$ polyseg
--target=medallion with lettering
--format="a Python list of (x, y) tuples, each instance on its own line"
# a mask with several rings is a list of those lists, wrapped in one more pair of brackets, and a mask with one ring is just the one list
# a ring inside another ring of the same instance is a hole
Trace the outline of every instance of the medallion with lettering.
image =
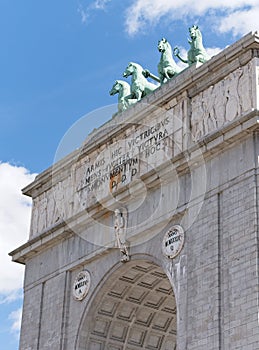
[(181, 225), (174, 225), (167, 231), (163, 239), (162, 246), (162, 250), (164, 255), (171, 259), (175, 257), (179, 254), (182, 249), (184, 242), (184, 231)]
[(87, 294), (89, 290), (90, 286), (90, 274), (89, 272), (84, 270), (85, 271), (81, 271), (76, 277), (73, 286), (73, 295), (74, 299), (78, 300), (82, 300)]

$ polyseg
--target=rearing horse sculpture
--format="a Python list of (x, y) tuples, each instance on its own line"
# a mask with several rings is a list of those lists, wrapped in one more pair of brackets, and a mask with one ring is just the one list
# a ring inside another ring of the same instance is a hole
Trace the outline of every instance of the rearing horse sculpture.
[(118, 112), (121, 112), (125, 110), (131, 105), (137, 102), (137, 100), (135, 99), (126, 99), (131, 93), (130, 86), (126, 81), (120, 80), (116, 80), (112, 87), (112, 88), (109, 93), (113, 96), (113, 95), (118, 94)]
[(173, 77), (181, 71), (181, 69), (175, 62), (172, 56), (172, 50), (171, 46), (168, 41), (164, 38), (162, 38), (158, 43), (158, 51), (161, 52), (161, 56), (160, 61), (158, 65), (158, 69), (159, 77), (161, 84), (162, 84)]
[(137, 99), (138, 102), (142, 97), (143, 97), (147, 95), (159, 87), (147, 81), (143, 74), (144, 70), (143, 69), (139, 64), (132, 62), (130, 62), (126, 68), (123, 74), (123, 77), (127, 77), (132, 76), (131, 87), (131, 94), (125, 98), (126, 100), (133, 99)]
[(203, 63), (209, 60), (211, 58), (210, 57), (203, 46), (202, 39), (202, 35), (198, 27), (199, 26), (194, 25), (188, 29), (190, 30), (189, 31), (191, 39), (192, 40), (188, 39), (188, 41), (191, 46), (191, 47), (188, 52), (188, 56), (187, 60), (183, 59), (179, 54), (179, 50), (177, 46), (174, 49), (174, 55), (179, 58), (182, 62), (187, 63), (189, 66), (193, 64), (198, 62)]

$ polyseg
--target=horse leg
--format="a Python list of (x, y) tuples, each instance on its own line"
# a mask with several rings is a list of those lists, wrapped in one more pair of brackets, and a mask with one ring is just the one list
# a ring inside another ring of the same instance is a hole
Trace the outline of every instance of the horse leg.
[(131, 106), (133, 104), (137, 102), (137, 99), (135, 98), (134, 97), (131, 93), (130, 95), (125, 96), (123, 100), (123, 104), (125, 109), (123, 110), (125, 110)]
[(128, 101), (124, 99), (126, 98), (121, 98), (120, 105), (119, 103), (120, 109), (120, 111), (123, 111), (127, 109), (128, 107)]
[(169, 72), (171, 71), (167, 68), (165, 68), (164, 71), (165, 79), (166, 77), (167, 81), (170, 79)]
[(165, 78), (165, 77), (164, 73), (161, 73), (159, 74), (160, 82), (161, 85), (164, 84), (165, 80), (164, 82)]
[(165, 77), (167, 80), (167, 81), (174, 77), (176, 73), (173, 69), (169, 68), (168, 68), (166, 69), (165, 70)]
[(198, 55), (197, 56), (197, 62), (205, 63), (206, 61), (206, 60), (203, 53), (202, 53)]
[(127, 101), (128, 105), (127, 103), (127, 108), (136, 103), (138, 101), (135, 99), (130, 99)]
[(124, 97), (124, 101), (126, 102), (130, 99), (134, 98), (134, 96), (132, 93)]
[(135, 90), (135, 96), (138, 102), (139, 100), (140, 102), (142, 95), (142, 91), (140, 89), (136, 89), (138, 90)]
[(118, 112), (122, 112), (124, 109), (124, 105), (123, 101), (119, 101), (118, 104)]

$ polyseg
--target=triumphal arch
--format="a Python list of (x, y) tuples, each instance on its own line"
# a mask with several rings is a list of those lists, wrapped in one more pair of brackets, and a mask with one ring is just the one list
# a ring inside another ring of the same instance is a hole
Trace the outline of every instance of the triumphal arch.
[[(140, 93), (119, 101), (119, 112), (105, 124), (90, 134), (81, 147), (36, 177), (35, 181), (24, 189), (24, 194), (32, 197), (33, 203), (31, 227), (29, 240), (10, 254), (15, 262), (25, 264), (24, 301), (20, 345), (20, 350), (133, 350), (144, 349), (183, 350), (247, 350), (258, 349), (259, 339), (258, 314), (258, 220), (259, 90), (259, 33), (249, 34), (202, 64), (189, 62), (189, 66), (174, 76), (170, 73), (160, 86), (139, 101)], [(153, 75), (145, 70), (145, 77)]]

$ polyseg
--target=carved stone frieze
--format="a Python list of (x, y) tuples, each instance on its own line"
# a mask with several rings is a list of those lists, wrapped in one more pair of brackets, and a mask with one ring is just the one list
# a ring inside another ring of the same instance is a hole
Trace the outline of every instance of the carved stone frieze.
[(191, 131), (194, 142), (195, 141), (223, 126), (253, 108), (252, 93), (252, 61), (250, 63), (236, 70), (214, 85), (212, 85), (200, 93), (196, 96), (192, 98), (191, 107)]

